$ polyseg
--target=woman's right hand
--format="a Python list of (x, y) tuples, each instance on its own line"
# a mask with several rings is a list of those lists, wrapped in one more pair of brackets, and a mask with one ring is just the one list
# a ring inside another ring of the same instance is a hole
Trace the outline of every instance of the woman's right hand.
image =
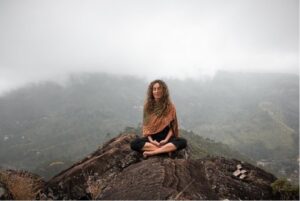
[(155, 140), (153, 140), (151, 136), (148, 136), (148, 139), (151, 144), (158, 146), (160, 146), (160, 143)]
[(160, 143), (158, 142), (159, 141), (153, 140), (149, 143), (151, 143), (157, 146), (160, 146)]

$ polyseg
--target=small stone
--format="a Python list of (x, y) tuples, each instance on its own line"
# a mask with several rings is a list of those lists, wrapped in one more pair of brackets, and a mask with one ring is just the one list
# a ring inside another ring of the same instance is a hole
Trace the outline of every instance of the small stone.
[(59, 186), (62, 190), (63, 186), (63, 182), (61, 182), (63, 181), (59, 182)]
[(241, 174), (243, 175), (239, 175), (241, 176), (238, 178), (243, 179), (247, 176), (245, 174)]
[(237, 170), (232, 174), (237, 177), (241, 174), (241, 171), (240, 170)]

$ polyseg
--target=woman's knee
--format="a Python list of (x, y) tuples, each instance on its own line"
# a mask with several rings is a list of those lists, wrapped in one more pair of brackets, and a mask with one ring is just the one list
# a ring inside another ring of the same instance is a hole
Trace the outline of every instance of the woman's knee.
[(134, 139), (136, 140), (131, 141), (130, 146), (132, 150), (138, 151), (138, 139)]
[(137, 138), (131, 142), (130, 145), (131, 149), (136, 151), (140, 151), (143, 146), (143, 144), (144, 144), (142, 140), (138, 138)]
[(187, 146), (187, 140), (183, 138), (182, 139), (183, 148), (186, 148)]
[(187, 140), (183, 138), (179, 138), (178, 141), (178, 145), (177, 149), (179, 150), (183, 149), (187, 147)]

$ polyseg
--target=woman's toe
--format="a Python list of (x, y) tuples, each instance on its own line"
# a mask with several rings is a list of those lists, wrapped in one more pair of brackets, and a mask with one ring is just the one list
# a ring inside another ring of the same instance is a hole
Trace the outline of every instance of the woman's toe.
[(146, 152), (147, 151), (143, 152), (143, 158), (147, 158), (147, 156), (148, 156)]

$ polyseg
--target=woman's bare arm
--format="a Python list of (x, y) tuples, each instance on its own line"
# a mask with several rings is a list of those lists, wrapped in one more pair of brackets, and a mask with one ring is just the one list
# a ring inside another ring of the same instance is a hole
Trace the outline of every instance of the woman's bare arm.
[(159, 141), (158, 143), (155, 139), (154, 141), (151, 136), (148, 136), (148, 138), (149, 142), (157, 146), (159, 146)]
[(161, 143), (158, 144), (162, 145), (166, 144), (172, 136), (173, 134), (173, 132), (171, 128), (170, 128), (168, 133), (165, 139), (159, 142)]
[(153, 140), (151, 136), (148, 136), (148, 139), (152, 144)]
[(172, 137), (173, 133), (172, 129), (170, 127), (168, 134), (165, 139), (167, 141)]

